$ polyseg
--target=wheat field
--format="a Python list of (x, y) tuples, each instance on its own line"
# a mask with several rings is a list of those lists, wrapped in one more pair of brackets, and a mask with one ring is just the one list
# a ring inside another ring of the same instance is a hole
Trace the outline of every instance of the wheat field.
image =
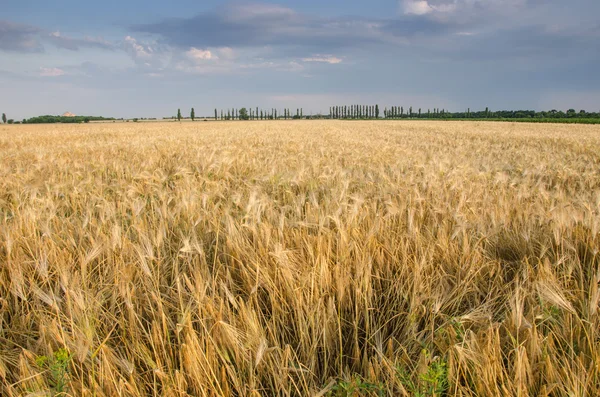
[(279, 122), (133, 123), (27, 126), (0, 126), (0, 396), (598, 396), (600, 388), (600, 126), (461, 122), (402, 121), (398, 122), (291, 121)]

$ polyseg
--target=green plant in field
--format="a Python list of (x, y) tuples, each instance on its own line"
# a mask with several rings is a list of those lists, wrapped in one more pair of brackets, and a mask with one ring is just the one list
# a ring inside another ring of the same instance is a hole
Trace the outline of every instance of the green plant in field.
[(36, 358), (36, 364), (39, 368), (44, 370), (48, 375), (48, 382), (51, 388), (51, 396), (61, 396), (65, 395), (67, 387), (69, 372), (69, 366), (72, 356), (65, 347), (54, 352), (51, 357), (45, 356), (40, 356)]
[(349, 380), (339, 380), (326, 395), (329, 397), (337, 397), (380, 396), (384, 396), (384, 388), (382, 384), (378, 383), (374, 383), (364, 380), (361, 376), (355, 375)]
[(397, 377), (410, 395), (416, 397), (436, 397), (445, 395), (448, 389), (448, 380), (447, 363), (439, 357), (430, 358), (430, 354), (425, 348), (422, 353), (429, 362), (425, 371), (417, 374), (416, 379), (402, 366), (396, 367)]

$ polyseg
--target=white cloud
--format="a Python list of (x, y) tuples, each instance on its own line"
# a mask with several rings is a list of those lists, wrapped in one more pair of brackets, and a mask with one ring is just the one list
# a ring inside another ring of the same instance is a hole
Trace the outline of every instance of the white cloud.
[(235, 53), (233, 49), (229, 47), (221, 47), (216, 50), (219, 55), (220, 58), (226, 59), (230, 60), (235, 58)]
[(171, 55), (171, 51), (154, 43), (152, 44), (141, 42), (130, 36), (126, 36), (122, 44), (123, 50), (130, 56), (137, 66), (146, 69), (151, 69), (154, 71), (161, 71), (164, 69), (164, 65), (168, 63), (169, 58)]
[(305, 58), (301, 58), (303, 62), (316, 62), (320, 63), (337, 64), (341, 63), (343, 60), (339, 58), (330, 55), (324, 56), (320, 55), (316, 55), (314, 56)]
[(445, 14), (453, 12), (459, 7), (469, 7), (481, 0), (403, 0), (404, 13), (410, 15), (424, 15), (432, 13), (441, 14)]
[(41, 67), (39, 73), (40, 76), (45, 77), (56, 77), (65, 75), (66, 73), (65, 71), (59, 68), (47, 68)]
[(204, 50), (193, 47), (192, 47), (186, 52), (186, 56), (191, 59), (196, 61), (205, 60), (215, 60), (219, 58), (215, 55), (214, 56), (210, 50)]
[(433, 11), (433, 9), (426, 0), (409, 0), (404, 2), (404, 13), (407, 14), (420, 15), (424, 15), (429, 13)]
[(141, 44), (134, 38), (130, 36), (126, 36), (124, 43), (125, 50), (136, 59), (141, 58), (150, 58), (154, 52), (152, 48), (149, 46)]

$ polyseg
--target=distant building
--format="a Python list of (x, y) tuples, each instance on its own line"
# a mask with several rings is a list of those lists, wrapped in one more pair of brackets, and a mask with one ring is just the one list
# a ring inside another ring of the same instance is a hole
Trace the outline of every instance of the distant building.
[(68, 112), (65, 113), (61, 116), (64, 117), (76, 117), (76, 115), (72, 113)]

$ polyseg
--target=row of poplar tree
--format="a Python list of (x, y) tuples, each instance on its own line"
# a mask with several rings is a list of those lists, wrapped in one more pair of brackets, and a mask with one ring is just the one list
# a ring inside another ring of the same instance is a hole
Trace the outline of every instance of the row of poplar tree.
[[(548, 111), (533, 111), (529, 110), (513, 111), (491, 111), (486, 106), (485, 110), (471, 112), (470, 108), (462, 112), (450, 112), (444, 109), (436, 108), (425, 111), (421, 109), (413, 110), (412, 106), (406, 109), (402, 106), (385, 107), (381, 115), (379, 105), (345, 105), (330, 107), (329, 114), (325, 115), (310, 116), (305, 118), (352, 119), (378, 119), (382, 116), (387, 119), (417, 118), (434, 119), (438, 118), (449, 119), (475, 119), (498, 118), (502, 119), (525, 118), (547, 118), (558, 119), (567, 118), (596, 119), (600, 118), (600, 112), (595, 113), (582, 110), (578, 112), (571, 108), (566, 112), (554, 110)], [(305, 119), (302, 108), (297, 108), (295, 114), (289, 109), (284, 109), (283, 114), (274, 108), (268, 110), (257, 108), (253, 109), (242, 108), (238, 110), (234, 108), (220, 111), (214, 110), (214, 120), (261, 120), (290, 119)], [(195, 120), (195, 113), (193, 107), (189, 117)], [(181, 111), (178, 109), (177, 119), (182, 120)]]
[[(284, 109), (283, 114), (274, 108), (268, 110), (256, 108), (252, 109), (242, 108), (240, 109), (214, 110), (214, 120), (249, 120), (304, 119), (303, 108), (297, 108), (295, 114), (289, 109)], [(316, 117), (335, 119), (375, 119), (380, 118), (380, 110), (378, 105), (346, 105), (344, 106), (335, 106), (331, 107), (328, 115), (321, 115)], [(385, 108), (383, 112), (383, 117), (389, 119), (419, 117), (435, 118), (444, 116), (446, 110), (434, 109), (433, 112), (429, 110), (424, 114), (419, 107), (418, 112), (413, 112), (413, 108), (409, 107), (406, 112), (402, 106), (394, 106), (389, 109)], [(190, 113), (190, 119), (194, 120), (196, 117), (193, 107)], [(178, 109), (177, 118), (179, 120), (183, 119), (180, 108)]]
[[(294, 115), (290, 109), (284, 109), (283, 113), (278, 113), (277, 109), (272, 109), (268, 110), (256, 108), (254, 109), (249, 109), (245, 108), (237, 109), (234, 108), (220, 111), (220, 113), (216, 108), (214, 111), (214, 120), (260, 120), (289, 119), (303, 119), (303, 109), (301, 108), (296, 109), (296, 113)], [(194, 108), (192, 108), (190, 112), (190, 119), (193, 121), (196, 117)], [(177, 114), (177, 119), (180, 120), (183, 118), (179, 108)]]
[[(346, 105), (344, 106), (335, 106), (330, 108), (329, 117), (335, 119), (376, 119), (380, 118), (380, 110), (378, 105)], [(448, 113), (443, 109), (435, 108), (432, 112), (429, 108), (425, 114), (420, 107), (417, 112), (411, 107), (405, 110), (403, 106), (393, 106), (390, 108), (385, 108), (383, 111), (383, 117), (389, 119), (424, 117), (430, 118), (443, 117)], [(466, 111), (470, 114), (470, 110)]]

